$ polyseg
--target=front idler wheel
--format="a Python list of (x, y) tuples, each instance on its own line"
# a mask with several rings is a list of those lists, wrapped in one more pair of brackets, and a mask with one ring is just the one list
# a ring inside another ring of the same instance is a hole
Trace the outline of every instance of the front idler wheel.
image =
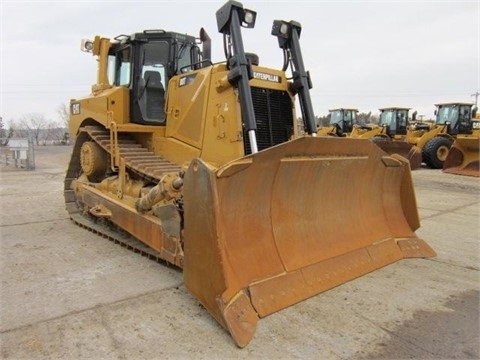
[(80, 152), (80, 162), (83, 173), (88, 177), (89, 181), (95, 182), (99, 182), (104, 178), (107, 171), (108, 165), (108, 159), (107, 155), (103, 149), (96, 143), (92, 141), (88, 141), (82, 144)]

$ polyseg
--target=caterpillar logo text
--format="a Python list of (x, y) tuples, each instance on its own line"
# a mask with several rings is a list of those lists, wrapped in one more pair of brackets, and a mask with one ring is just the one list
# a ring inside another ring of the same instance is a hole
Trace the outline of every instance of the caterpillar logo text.
[(273, 82), (278, 83), (282, 82), (281, 81), (280, 76), (271, 74), (259, 72), (254, 72), (254, 78), (256, 79)]

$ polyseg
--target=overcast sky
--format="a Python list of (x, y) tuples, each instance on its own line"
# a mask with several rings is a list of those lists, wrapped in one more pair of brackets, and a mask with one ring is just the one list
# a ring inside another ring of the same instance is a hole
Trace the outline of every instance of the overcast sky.
[[(378, 108), (389, 106), (407, 106), (427, 117), (433, 117), (434, 103), (454, 101), (475, 102), (474, 93), (480, 90), (480, 1), (323, 1), (319, 0), (273, 1), (244, 1), (244, 7), (257, 11), (257, 23), (255, 29), (243, 29), (245, 51), (258, 53), (262, 65), (280, 68), (283, 60), (276, 38), (270, 35), (273, 19), (294, 20), (302, 23), (301, 44), (305, 66), (312, 76), (313, 88), (311, 92), (315, 115), (325, 116), (330, 108), (353, 107), (365, 112), (378, 113)], [(80, 51), (80, 40), (100, 35), (112, 38), (120, 34), (129, 34), (147, 29), (161, 29), (198, 35), (200, 27), (204, 27), (212, 39), (214, 62), (223, 60), (222, 35), (217, 32), (215, 13), (225, 1), (120, 1), (44, 1), (0, 0), (1, 93), (0, 114), (7, 123), (30, 113), (43, 114), (48, 120), (58, 120), (57, 108), (62, 104), (68, 104), (70, 98), (87, 95), (96, 78), (96, 63), (91, 55)]]

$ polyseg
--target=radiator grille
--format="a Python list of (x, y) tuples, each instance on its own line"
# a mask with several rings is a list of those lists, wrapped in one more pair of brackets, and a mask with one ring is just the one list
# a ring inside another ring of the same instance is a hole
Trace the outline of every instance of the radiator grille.
[[(283, 91), (253, 87), (251, 89), (257, 128), (256, 134), (258, 150), (262, 150), (281, 143), (288, 141), (293, 134), (293, 112), (291, 99), (287, 92)], [(250, 141), (246, 132), (244, 132), (244, 142), (245, 154), (251, 154)]]

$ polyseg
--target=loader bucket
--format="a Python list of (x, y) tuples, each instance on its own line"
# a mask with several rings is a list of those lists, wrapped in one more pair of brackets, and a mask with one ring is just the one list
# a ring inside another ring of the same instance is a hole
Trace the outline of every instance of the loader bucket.
[(390, 156), (369, 141), (361, 139), (304, 137), (294, 140), (239, 159), (219, 168), (213, 168), (198, 159), (192, 162), (184, 177), (184, 223), (185, 247), (184, 278), (186, 287), (192, 292), (220, 324), (227, 329), (239, 347), (246, 346), (255, 332), (258, 319), (400, 259), (408, 257), (435, 257), (435, 252), (413, 232), (420, 226), (409, 166), (405, 159), (397, 155)]
[(336, 127), (334, 126), (329, 126), (327, 127), (322, 127), (317, 130), (317, 136), (328, 136), (326, 135), (336, 136)]
[(420, 149), (414, 145), (404, 141), (378, 141), (374, 143), (387, 153), (390, 154), (397, 154), (405, 158), (409, 161), (410, 165), (410, 169), (413, 170), (420, 168), (422, 164), (422, 154)]
[(458, 135), (448, 153), (443, 165), (443, 171), (447, 173), (470, 176), (480, 177), (480, 157), (479, 144), (480, 140), (479, 136), (462, 136)]

